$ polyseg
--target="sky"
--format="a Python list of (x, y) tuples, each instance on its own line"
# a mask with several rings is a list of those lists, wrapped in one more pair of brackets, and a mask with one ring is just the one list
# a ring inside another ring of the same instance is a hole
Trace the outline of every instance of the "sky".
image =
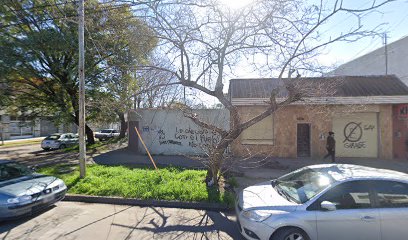
[[(372, 38), (363, 39), (357, 42), (351, 43), (338, 43), (330, 45), (325, 51), (325, 54), (319, 58), (323, 64), (340, 64), (348, 62), (383, 46), (384, 44), (384, 37), (383, 33), (386, 33), (387, 37), (387, 43), (391, 43), (404, 37), (408, 36), (408, 1), (398, 0), (380, 8), (378, 12), (369, 15), (364, 18), (362, 24), (368, 26), (376, 26), (380, 25), (379, 36)], [(341, 17), (343, 18), (336, 19), (332, 26), (335, 28), (347, 24), (347, 17)], [(350, 1), (354, 7), (358, 7), (358, 3), (370, 2), (366, 0), (359, 0), (357, 1)]]

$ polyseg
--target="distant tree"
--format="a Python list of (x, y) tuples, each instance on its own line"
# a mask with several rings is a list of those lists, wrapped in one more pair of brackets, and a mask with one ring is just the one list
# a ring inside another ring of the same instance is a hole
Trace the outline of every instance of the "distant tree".
[[(78, 124), (79, 115), (78, 100), (78, 40), (77, 5), (73, 2), (68, 2), (60, 0), (24, 0), (20, 1), (4, 0), (0, 6), (0, 41), (2, 48), (0, 52), (0, 80), (12, 89), (13, 97), (13, 104), (18, 107), (29, 107), (33, 114), (52, 116), (57, 116), (64, 121)], [(125, 100), (116, 94), (131, 85), (130, 80), (129, 69), (145, 58), (156, 43), (155, 39), (144, 23), (133, 16), (128, 5), (118, 5), (113, 2), (101, 3), (95, 0), (90, 0), (85, 3), (86, 28), (85, 39), (86, 52), (85, 56), (86, 88), (89, 100), (95, 101), (108, 99), (113, 103), (111, 108), (105, 108), (98, 111), (112, 111), (119, 114), (126, 106), (122, 105)], [(94, 143), (93, 130), (86, 124), (86, 133), (89, 143)], [(91, 110), (87, 104), (88, 120), (96, 115), (90, 113)]]

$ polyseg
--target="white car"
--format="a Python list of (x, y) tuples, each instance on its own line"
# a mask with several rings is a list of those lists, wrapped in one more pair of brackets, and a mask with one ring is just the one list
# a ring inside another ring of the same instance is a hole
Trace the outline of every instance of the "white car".
[(41, 142), (41, 146), (44, 150), (57, 149), (62, 149), (79, 144), (79, 141), (77, 135), (72, 133), (66, 133), (64, 134), (53, 134), (49, 136), (48, 136)]
[(241, 233), (246, 239), (295, 240), (397, 240), (408, 239), (408, 174), (395, 171), (343, 164), (325, 164), (305, 167), (283, 176), (277, 179), (246, 188), (239, 194), (236, 206), (237, 220)]
[(120, 134), (118, 130), (112, 129), (104, 129), (99, 132), (95, 133), (95, 138), (100, 139), (98, 140), (103, 141), (111, 138), (118, 137)]

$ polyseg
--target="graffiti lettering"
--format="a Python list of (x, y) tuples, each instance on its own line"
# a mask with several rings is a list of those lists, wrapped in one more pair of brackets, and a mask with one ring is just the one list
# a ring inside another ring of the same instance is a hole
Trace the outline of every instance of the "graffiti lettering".
[(375, 126), (371, 124), (367, 124), (365, 125), (364, 126), (364, 130), (366, 131), (370, 131), (368, 130), (373, 131), (375, 128)]
[(182, 143), (177, 141), (171, 140), (166, 140), (164, 141), (159, 141), (159, 144), (162, 145), (172, 144), (175, 145), (180, 145), (181, 147)]
[(366, 144), (366, 142), (364, 141), (360, 141), (362, 142), (350, 142), (344, 143), (344, 147), (346, 148), (357, 149), (362, 149), (367, 147)]
[(183, 134), (179, 134), (176, 132), (174, 137), (176, 138), (174, 139), (179, 139), (180, 140), (184, 139), (188, 139), (188, 136)]
[(165, 134), (163, 130), (159, 130), (158, 132), (159, 140), (164, 140), (166, 138)]
[[(220, 141), (220, 136), (214, 131), (210, 131), (206, 129), (193, 129), (189, 127), (184, 129), (177, 127), (175, 129), (174, 135), (168, 134), (162, 129), (158, 128), (157, 134), (160, 145), (177, 145), (182, 146), (183, 144), (193, 148), (199, 148), (203, 149), (212, 147)], [(148, 132), (153, 133), (153, 126), (142, 126), (143, 132)]]
[(196, 148), (207, 149), (213, 146), (210, 144), (203, 143), (189, 142), (189, 146), (193, 148)]

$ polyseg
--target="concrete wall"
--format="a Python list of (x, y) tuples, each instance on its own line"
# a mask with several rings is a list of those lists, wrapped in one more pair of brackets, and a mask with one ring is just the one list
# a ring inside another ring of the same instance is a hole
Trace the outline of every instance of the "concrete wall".
[(1, 123), (0, 125), (0, 129), (1, 135), (0, 137), (4, 139), (3, 140), (9, 139), (10, 137), (9, 129), (9, 125), (10, 119), (8, 115), (1, 115), (0, 118)]
[(45, 119), (38, 118), (31, 122), (21, 122), (17, 120), (11, 122), (10, 116), (4, 113), (0, 117), (0, 135), (2, 134), (5, 140), (22, 138), (33, 137), (47, 136), (53, 133), (59, 133), (68, 132), (77, 133), (77, 127), (75, 124), (71, 124), (61, 125), (57, 127), (54, 123)]
[[(179, 155), (204, 155), (210, 145), (219, 141), (220, 137), (219, 135), (207, 129), (200, 128), (191, 120), (185, 117), (181, 111), (177, 110), (158, 110), (137, 110), (135, 114), (138, 121), (139, 130), (145, 143), (152, 154)], [(199, 119), (208, 122), (225, 129), (229, 128), (229, 110), (213, 109), (215, 110), (196, 110), (194, 111)], [(139, 140), (138, 148), (140, 153), (147, 153)], [(135, 135), (134, 129), (129, 129), (131, 135)], [(136, 119), (128, 119), (132, 121)]]
[(388, 67), (386, 72), (386, 58), (385, 49), (386, 48), (382, 47), (376, 50), (356, 59), (342, 65), (337, 69), (327, 75), (339, 76), (337, 75), (379, 75), (394, 74), (401, 79), (404, 83), (408, 85), (408, 57), (408, 37), (404, 38), (399, 40), (388, 45), (387, 44)]
[[(357, 113), (375, 113), (378, 117), (377, 127), (373, 131), (377, 132), (378, 143), (377, 150), (379, 159), (392, 159), (392, 105), (340, 106), (332, 106), (289, 106), (280, 109), (274, 113), (273, 118), (274, 139), (273, 144), (241, 144), (242, 140), (242, 135), (232, 144), (231, 148), (234, 155), (241, 156), (247, 156), (249, 153), (253, 155), (281, 157), (297, 158), (297, 123), (308, 123), (311, 127), (310, 139), (311, 153), (311, 158), (320, 158), (327, 153), (325, 148), (326, 142), (327, 132), (333, 130), (333, 120), (345, 118), (347, 116), (352, 116)], [(263, 106), (239, 106), (239, 111), (242, 118), (246, 120), (265, 109)], [(344, 144), (344, 133), (341, 131), (336, 133), (335, 137), (337, 144)]]

